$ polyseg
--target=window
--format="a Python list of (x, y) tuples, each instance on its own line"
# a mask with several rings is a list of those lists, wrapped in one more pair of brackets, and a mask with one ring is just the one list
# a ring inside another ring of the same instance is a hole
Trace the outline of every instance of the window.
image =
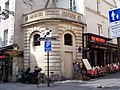
[(73, 0), (73, 11), (76, 11), (75, 0)]
[(72, 46), (72, 35), (70, 34), (65, 34), (64, 37), (64, 44), (67, 45)]
[(75, 0), (70, 0), (70, 10), (75, 11), (76, 11)]
[(72, 0), (70, 0), (70, 10), (72, 10)]
[(1, 12), (1, 5), (0, 7), (0, 14)]
[(110, 36), (110, 29), (108, 27), (108, 38), (112, 38)]
[[(1, 5), (0, 7), (0, 15), (1, 13)], [(1, 14), (0, 16), (0, 23), (1, 21)]]
[(40, 35), (39, 34), (35, 34), (33, 37), (34, 46), (40, 46), (40, 41), (38, 40), (40, 37)]
[(97, 0), (97, 12), (100, 13), (100, 0)]
[(5, 9), (8, 10), (9, 10), (9, 0), (5, 3)]
[(98, 24), (98, 35), (102, 36), (102, 25)]
[(8, 29), (7, 29), (5, 30), (4, 31), (4, 35), (3, 46), (7, 45), (8, 37)]
[[(9, 0), (5, 3), (5, 10), (9, 10)], [(5, 17), (5, 19), (9, 18), (9, 14), (8, 13)]]

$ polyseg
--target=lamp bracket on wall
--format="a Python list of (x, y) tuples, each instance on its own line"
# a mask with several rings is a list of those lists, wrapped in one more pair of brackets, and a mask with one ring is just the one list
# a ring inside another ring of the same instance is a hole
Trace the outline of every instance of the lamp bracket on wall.
[(14, 11), (10, 11), (5, 9), (3, 9), (2, 13), (0, 15), (0, 19), (1, 19), (5, 20), (9, 15), (9, 14), (13, 16), (14, 16)]

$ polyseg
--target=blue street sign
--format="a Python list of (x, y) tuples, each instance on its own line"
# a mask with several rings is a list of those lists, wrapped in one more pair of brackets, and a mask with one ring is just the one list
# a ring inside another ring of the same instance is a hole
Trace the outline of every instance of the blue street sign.
[(52, 42), (49, 40), (45, 40), (44, 44), (44, 48), (45, 52), (50, 52), (52, 49)]
[(109, 22), (112, 23), (110, 22), (115, 22), (120, 20), (120, 8), (119, 8), (109, 11)]

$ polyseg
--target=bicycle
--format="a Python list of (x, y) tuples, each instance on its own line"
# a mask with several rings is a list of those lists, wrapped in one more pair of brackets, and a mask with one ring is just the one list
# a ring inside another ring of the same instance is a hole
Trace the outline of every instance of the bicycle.
[(48, 78), (44, 73), (39, 73), (38, 76), (37, 85), (38, 89), (42, 84), (48, 83), (48, 79), (50, 84), (51, 83), (55, 86), (59, 86), (61, 83), (61, 78), (58, 74), (54, 74), (54, 72), (50, 72), (51, 74), (52, 75)]

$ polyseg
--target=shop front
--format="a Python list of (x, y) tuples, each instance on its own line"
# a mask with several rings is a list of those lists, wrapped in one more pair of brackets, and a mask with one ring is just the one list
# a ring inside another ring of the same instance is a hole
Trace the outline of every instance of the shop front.
[(89, 61), (92, 67), (93, 66), (104, 66), (108, 64), (115, 63), (119, 62), (118, 57), (118, 45), (116, 44), (110, 43), (111, 40), (112, 39), (101, 36), (90, 33), (87, 33), (83, 34), (83, 58), (87, 58)]
[(1, 55), (0, 58), (0, 81), (7, 82), (8, 80), (8, 76), (10, 75), (11, 77), (11, 69), (10, 71), (11, 65), (11, 60), (10, 59), (6, 57)]
[(14, 47), (18, 46), (16, 45), (11, 45), (9, 46), (8, 46), (0, 48), (0, 81), (5, 82), (12, 81), (16, 81), (17, 79), (16, 75), (18, 75), (18, 66), (21, 67), (22, 67), (21, 63), (19, 63), (23, 60), (19, 58), (22, 58), (22, 53), (20, 51), (14, 50)]

